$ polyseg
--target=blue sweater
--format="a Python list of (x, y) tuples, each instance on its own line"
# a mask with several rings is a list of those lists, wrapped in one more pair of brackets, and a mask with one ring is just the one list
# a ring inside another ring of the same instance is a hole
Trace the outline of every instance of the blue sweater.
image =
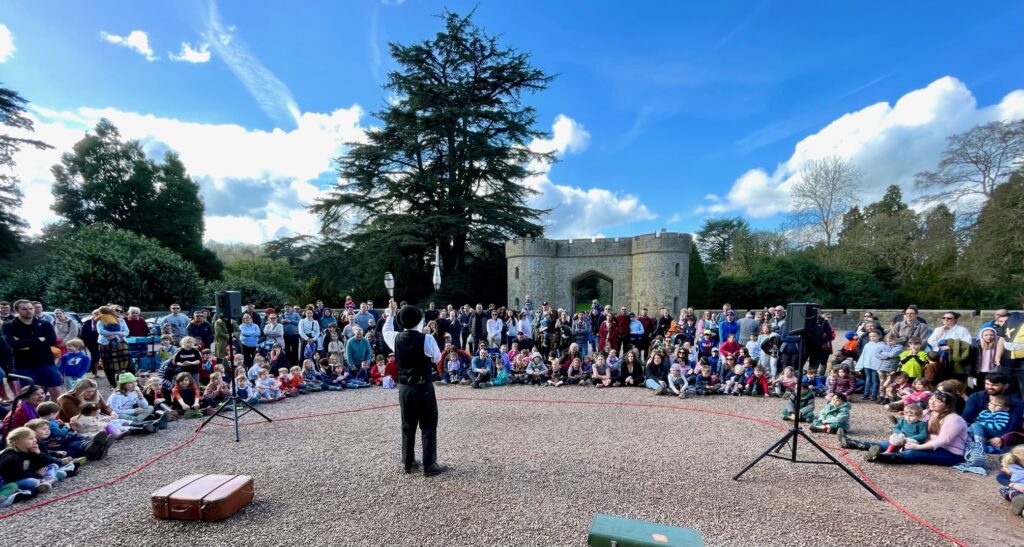
[(88, 355), (83, 352), (69, 352), (61, 357), (60, 361), (59, 370), (63, 376), (73, 378), (80, 378), (90, 369), (91, 361)]
[(973, 424), (980, 424), (984, 429), (987, 438), (991, 438), (1001, 436), (1009, 431), (1008, 426), (1010, 420), (1010, 416), (1008, 412), (1004, 411), (993, 412), (987, 409), (980, 412)]
[(254, 323), (242, 323), (240, 326), (240, 335), (239, 340), (242, 345), (249, 347), (256, 347), (258, 344), (259, 337), (261, 333), (260, 327)]
[[(967, 400), (962, 417), (968, 424), (974, 423), (982, 411), (987, 410), (989, 399), (988, 393), (982, 390), (971, 395)], [(1006, 431), (1018, 431), (1021, 425), (1022, 417), (1022, 413), (1024, 413), (1024, 405), (1019, 397), (1015, 394), (1003, 393), (1010, 398), (1009, 422)]]

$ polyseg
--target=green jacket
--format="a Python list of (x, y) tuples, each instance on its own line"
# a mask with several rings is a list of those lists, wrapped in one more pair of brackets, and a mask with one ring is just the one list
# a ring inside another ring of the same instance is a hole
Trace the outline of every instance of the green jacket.
[(831, 402), (827, 402), (822, 409), (818, 416), (814, 421), (813, 424), (820, 427), (828, 424), (832, 430), (839, 428), (849, 429), (850, 412), (851, 406), (849, 401), (837, 406), (833, 406)]

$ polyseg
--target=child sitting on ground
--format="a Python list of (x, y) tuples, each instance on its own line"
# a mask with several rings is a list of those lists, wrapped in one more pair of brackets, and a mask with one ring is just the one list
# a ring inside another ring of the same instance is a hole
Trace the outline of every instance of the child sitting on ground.
[(582, 361), (580, 357), (574, 357), (569, 366), (565, 372), (565, 383), (572, 385), (580, 385), (583, 379), (582, 370)]
[(242, 400), (251, 405), (259, 404), (260, 400), (256, 393), (254, 386), (250, 384), (246, 375), (240, 371), (239, 372), (235, 379), (235, 385), (236, 395)]
[(699, 374), (695, 376), (695, 381), (693, 386), (693, 391), (698, 395), (707, 395), (717, 393), (721, 387), (717, 376), (710, 367), (702, 367)]
[(79, 380), (83, 378), (90, 369), (91, 363), (90, 357), (83, 351), (85, 346), (84, 342), (78, 338), (72, 338), (65, 343), (68, 352), (60, 358), (59, 370), (64, 379), (64, 385), (67, 390), (72, 390)]
[(543, 361), (542, 355), (538, 352), (534, 352), (531, 356), (531, 360), (526, 369), (527, 383), (534, 385), (542, 385), (547, 382), (548, 370), (546, 365)]
[(445, 374), (442, 378), (443, 383), (457, 384), (468, 379), (467, 371), (457, 351), (451, 351), (447, 353), (447, 360), (445, 364)]
[(312, 360), (305, 360), (303, 363), (302, 373), (303, 381), (307, 386), (308, 390), (312, 392), (318, 392), (324, 389), (322, 382), (320, 380)]
[[(259, 379), (260, 370), (266, 366), (264, 359), (259, 355), (255, 355), (253, 358), (253, 365), (244, 373), (249, 381), (254, 383)], [(240, 371), (241, 369), (236, 367), (236, 371)], [(243, 364), (244, 362), (244, 355), (243, 357)]]
[(371, 385), (371, 379), (370, 366), (368, 361), (364, 361), (357, 370), (355, 374), (355, 378), (357, 381)]
[(175, 385), (172, 391), (172, 407), (174, 411), (186, 418), (193, 418), (202, 416), (200, 410), (201, 400), (193, 376), (188, 372), (181, 372), (175, 378)]
[(270, 375), (270, 368), (263, 368), (260, 372), (256, 385), (257, 391), (257, 395), (261, 402), (270, 403), (283, 399), (285, 397), (283, 393), (281, 383)]
[(213, 372), (210, 377), (210, 381), (204, 391), (201, 402), (201, 407), (208, 408), (217, 407), (224, 403), (231, 394), (231, 389), (229, 384), (223, 380), (222, 374), (218, 372)]
[(0, 452), (0, 479), (4, 483), (16, 483), (20, 489), (37, 493), (45, 493), (50, 491), (52, 487), (59, 479), (59, 461), (41, 452), (37, 442), (36, 436), (32, 429), (23, 426), (13, 429), (7, 436), (8, 447)]
[(549, 372), (549, 377), (547, 381), (547, 385), (555, 387), (559, 387), (564, 384), (565, 372), (562, 368), (559, 359), (555, 357), (552, 357)]
[(826, 386), (822, 377), (817, 375), (817, 370), (813, 367), (809, 367), (802, 379), (803, 384), (808, 391), (813, 393), (815, 397), (821, 397), (825, 395), (826, 391)]
[(1002, 468), (997, 476), (997, 482), (1001, 485), (1000, 494), (1003, 498), (1011, 502), (1011, 512), (1018, 516), (1024, 516), (1024, 445), (1018, 445), (1001, 459)]
[(50, 428), (47, 420), (41, 418), (37, 418), (28, 421), (25, 425), (35, 433), (37, 441), (37, 445), (41, 454), (48, 456), (57, 461), (58, 469), (57, 475), (59, 480), (63, 480), (69, 476), (74, 476), (77, 472), (79, 465), (74, 462), (75, 458), (69, 456), (67, 452), (59, 449), (59, 445), (52, 450), (49, 446)]
[(836, 391), (830, 397), (810, 427), (811, 431), (818, 432), (837, 433), (841, 430), (844, 435), (849, 426), (851, 405), (848, 401), (847, 395), (840, 391)]
[(595, 361), (592, 368), (591, 375), (591, 380), (595, 387), (599, 388), (603, 388), (612, 386), (613, 380), (611, 368), (602, 354), (598, 353), (595, 357)]
[(968, 430), (972, 440), (983, 445), (985, 453), (1002, 453), (1001, 449), (997, 447), (994, 443), (1009, 431), (1010, 413), (1010, 405), (1009, 398), (1004, 395), (990, 395), (987, 409), (980, 412)]
[(295, 396), (308, 393), (308, 390), (302, 380), (301, 368), (297, 366), (293, 366), (287, 371), (282, 371), (284, 375), (278, 380), (282, 382), (282, 388), (286, 391), (286, 395), (291, 392), (291, 396)]
[(672, 394), (683, 399), (687, 398), (689, 385), (685, 377), (683, 366), (678, 363), (671, 365), (667, 378), (668, 390)]
[(928, 438), (927, 422), (922, 420), (923, 410), (920, 406), (913, 404), (905, 407), (903, 415), (893, 427), (889, 440), (889, 445), (885, 452), (889, 453), (901, 451), (906, 444), (908, 439), (912, 439), (919, 444), (924, 444)]
[(912, 380), (922, 376), (924, 367), (928, 361), (927, 353), (922, 350), (922, 341), (918, 336), (908, 338), (907, 347), (899, 354), (899, 370), (903, 372)]
[(911, 405), (918, 405), (923, 408), (927, 406), (927, 402), (931, 395), (931, 387), (922, 376), (917, 378), (913, 381), (912, 387), (903, 389), (901, 399), (887, 405), (887, 409), (894, 412), (898, 412)]
[(753, 376), (749, 377), (746, 382), (745, 394), (753, 396), (761, 395), (764, 397), (770, 397), (768, 379), (765, 374), (765, 369), (760, 366), (755, 367)]
[(895, 401), (901, 401), (904, 394), (904, 390), (911, 387), (910, 383), (909, 375), (901, 370), (892, 373), (886, 381), (882, 383), (881, 390), (883, 394), (878, 404), (888, 405)]
[[(811, 423), (814, 418), (815, 396), (814, 390), (808, 389), (801, 393), (799, 404), (799, 416), (801, 421)], [(782, 411), (782, 420), (794, 420), (797, 412), (794, 398), (790, 397), (787, 401), (785, 408)]]
[[(90, 460), (97, 460), (106, 455), (102, 447), (106, 442), (108, 437), (106, 433), (97, 437), (90, 437), (74, 431), (58, 419), (60, 409), (58, 404), (52, 401), (47, 401), (40, 404), (37, 408), (39, 419), (46, 420), (49, 432), (46, 441), (46, 449), (51, 452), (63, 452), (73, 458), (80, 458), (85, 457)], [(37, 434), (37, 439), (43, 439)]]
[(796, 387), (799, 380), (796, 376), (792, 366), (786, 366), (782, 372), (772, 382), (773, 392), (776, 397), (782, 397), (788, 400), (795, 395)]
[(851, 394), (852, 395), (856, 387), (856, 381), (852, 376), (848, 365), (844, 364), (836, 372), (829, 394), (842, 393), (847, 401)]
[(737, 364), (729, 371), (727, 373), (724, 384), (722, 388), (722, 393), (737, 396), (742, 392), (745, 383), (744, 376), (744, 365)]
[(133, 430), (132, 422), (118, 418), (111, 419), (99, 413), (99, 406), (93, 403), (84, 403), (79, 408), (79, 414), (72, 418), (72, 424), (79, 433), (85, 436), (92, 436), (94, 440), (107, 438), (111, 441), (122, 438)]

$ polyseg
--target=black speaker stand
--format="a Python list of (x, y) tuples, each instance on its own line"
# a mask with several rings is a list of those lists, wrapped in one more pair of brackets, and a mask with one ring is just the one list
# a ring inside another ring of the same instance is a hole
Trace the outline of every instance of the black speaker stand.
[[(235, 380), (234, 359), (234, 353), (233, 349), (235, 341), (231, 318), (221, 318), (226, 322), (229, 338), (227, 350), (228, 362), (224, 367), (227, 374), (230, 370), (231, 395), (222, 403), (220, 407), (201, 424), (200, 430), (215, 418), (219, 417), (233, 422), (236, 442), (240, 442), (240, 419), (249, 413), (254, 412), (268, 422), (274, 421), (258, 410), (246, 400), (238, 396)], [(238, 409), (240, 404), (247, 409), (240, 414)]]
[[(810, 336), (805, 332), (800, 333), (797, 375), (798, 379), (796, 394), (794, 400), (794, 418), (792, 428), (783, 436), (732, 477), (737, 482), (743, 475), (766, 457), (771, 457), (787, 461), (796, 464), (824, 464), (837, 466), (880, 501), (884, 498), (860, 477), (836, 458), (827, 450), (821, 446), (800, 427), (800, 402), (802, 391), (804, 362), (806, 357), (805, 348), (808, 342), (817, 343), (817, 340), (810, 340)], [(799, 460), (797, 456), (799, 438), (804, 440), (826, 457), (828, 461)], [(778, 454), (789, 444), (791, 449), (787, 455)]]

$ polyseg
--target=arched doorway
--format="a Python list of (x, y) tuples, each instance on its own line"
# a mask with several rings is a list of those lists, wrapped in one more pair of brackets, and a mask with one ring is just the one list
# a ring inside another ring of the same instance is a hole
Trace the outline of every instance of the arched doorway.
[(587, 312), (591, 309), (592, 301), (596, 298), (602, 305), (613, 305), (613, 281), (610, 277), (595, 271), (589, 271), (574, 278), (572, 282), (573, 304), (573, 310)]

